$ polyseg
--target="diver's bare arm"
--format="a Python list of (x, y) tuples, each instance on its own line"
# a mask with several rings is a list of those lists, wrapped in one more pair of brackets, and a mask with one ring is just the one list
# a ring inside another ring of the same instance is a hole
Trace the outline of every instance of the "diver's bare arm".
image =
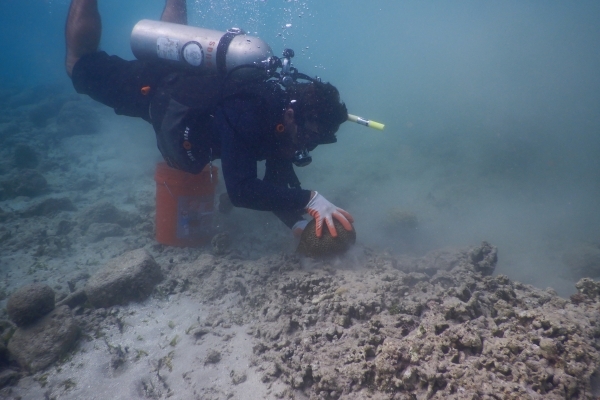
[(161, 21), (169, 22), (187, 25), (187, 11), (186, 0), (166, 0), (165, 7), (161, 16)]
[(71, 76), (74, 65), (83, 55), (96, 52), (100, 43), (101, 33), (101, 21), (98, 7), (97, 0), (72, 0), (67, 19), (65, 32), (66, 44), (66, 70), (68, 75)]

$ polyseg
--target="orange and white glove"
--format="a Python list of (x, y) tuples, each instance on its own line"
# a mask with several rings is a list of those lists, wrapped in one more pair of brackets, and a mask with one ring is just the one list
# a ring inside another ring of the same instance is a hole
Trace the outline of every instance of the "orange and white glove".
[(337, 232), (333, 222), (333, 218), (338, 220), (346, 230), (350, 231), (353, 229), (351, 223), (354, 221), (351, 215), (346, 211), (334, 205), (317, 192), (315, 190), (314, 193), (306, 207), (307, 213), (311, 215), (315, 220), (316, 224), (316, 233), (317, 237), (321, 237), (322, 234), (323, 222), (325, 222), (332, 236), (333, 237), (337, 237)]

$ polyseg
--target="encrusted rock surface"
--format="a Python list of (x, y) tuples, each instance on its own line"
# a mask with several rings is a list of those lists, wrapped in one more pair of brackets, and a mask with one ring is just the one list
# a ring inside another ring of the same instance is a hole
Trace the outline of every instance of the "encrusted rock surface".
[(17, 170), (18, 171), (7, 178), (0, 179), (0, 187), (2, 190), (0, 199), (7, 198), (12, 198), (18, 196), (34, 197), (40, 195), (46, 191), (48, 186), (48, 182), (42, 174), (36, 170), (30, 169)]
[(94, 223), (106, 223), (117, 224), (123, 227), (129, 226), (131, 223), (131, 216), (120, 210), (111, 203), (104, 201), (95, 204), (84, 210), (80, 215), (79, 220), (79, 224), (82, 230), (85, 231)]
[(77, 210), (70, 199), (66, 198), (48, 198), (30, 207), (22, 212), (21, 214), (23, 217), (46, 216), (51, 216), (56, 214), (61, 211), (75, 211)]
[[(467, 249), (441, 248), (421, 257), (396, 256), (360, 247), (346, 257), (315, 260), (292, 254), (270, 255), (254, 261), (239, 259), (233, 252), (221, 257), (202, 250), (177, 250), (158, 247), (154, 257), (164, 265), (166, 278), (155, 290), (157, 304), (188, 304), (181, 315), (165, 314), (158, 346), (137, 331), (161, 316), (161, 306), (152, 311), (136, 312), (138, 305), (91, 309), (81, 305), (85, 298), (80, 292), (67, 299), (84, 334), (93, 343), (86, 350), (95, 351), (107, 346), (104, 362), (115, 377), (146, 365), (153, 366), (147, 376), (126, 382), (141, 388), (140, 397), (163, 398), (190, 398), (192, 391), (204, 399), (239, 397), (247, 383), (261, 381), (268, 399), (383, 400), (420, 399), (598, 399), (598, 376), (600, 369), (600, 282), (585, 278), (576, 284), (578, 292), (568, 301), (549, 289), (543, 290), (513, 281), (502, 275), (493, 276), (498, 249), (485, 242)], [(109, 262), (119, 266), (152, 258), (143, 250), (136, 250)], [(237, 334), (238, 345), (250, 350), (242, 367), (231, 358), (242, 349), (231, 344)], [(225, 367), (228, 374), (220, 384), (205, 382), (207, 375)], [(73, 397), (84, 393), (90, 382), (74, 379)], [(69, 373), (53, 379), (52, 394), (61, 393), (63, 383)], [(22, 359), (18, 362), (27, 369), (42, 368)], [(122, 294), (135, 285), (114, 286)], [(100, 298), (116, 298), (105, 291)], [(75, 360), (85, 359), (86, 354), (74, 355)], [(41, 352), (35, 359), (45, 360)], [(46, 379), (38, 373), (34, 379)], [(92, 357), (103, 357), (100, 351)]]
[(174, 282), (185, 280), (187, 287), (179, 286), (180, 290), (199, 290), (202, 298), (214, 300), (236, 291), (243, 295), (243, 321), (255, 321), (249, 332), (255, 339), (254, 352), (265, 382), (284, 381), (290, 388), (281, 398), (295, 398), (300, 392), (312, 399), (592, 399), (599, 395), (596, 385), (600, 356), (598, 338), (600, 334), (599, 285), (590, 280), (581, 284), (583, 300), (577, 304), (561, 298), (551, 290), (542, 290), (512, 281), (504, 276), (488, 276), (493, 270), (497, 253), (494, 246), (483, 243), (471, 249), (440, 251), (420, 259), (398, 259), (375, 254), (366, 261), (367, 269), (348, 270), (322, 263), (309, 270), (302, 270), (299, 260), (290, 257), (264, 259), (245, 265), (221, 261), (210, 256), (203, 257), (185, 267), (181, 265), (173, 269)]
[(120, 225), (113, 223), (98, 223), (96, 222), (89, 225), (86, 235), (91, 242), (97, 242), (105, 238), (110, 237), (116, 237), (123, 236), (125, 233), (123, 229)]
[(163, 279), (160, 267), (146, 250), (138, 249), (126, 253), (113, 259), (103, 268), (91, 277), (84, 288), (90, 303), (96, 307), (108, 307), (119, 304), (125, 304), (131, 301), (139, 301), (145, 299), (152, 291), (155, 285)]
[(19, 326), (24, 326), (35, 321), (51, 311), (54, 307), (55, 303), (55, 294), (52, 288), (45, 284), (35, 283), (21, 287), (10, 296), (7, 303), (7, 311), (10, 318), (13, 322)]
[(356, 241), (356, 230), (347, 231), (338, 220), (333, 219), (338, 236), (334, 238), (330, 233), (325, 223), (324, 225), (321, 238), (317, 237), (315, 230), (316, 223), (313, 218), (307, 225), (302, 233), (298, 247), (296, 252), (313, 257), (321, 257), (341, 254), (346, 252)]
[(80, 332), (79, 328), (68, 306), (56, 307), (52, 312), (33, 324), (26, 327), (17, 329), (9, 342), (8, 347), (10, 354), (18, 363), (23, 368), (31, 372), (35, 372), (45, 368), (57, 360), (70, 349), (71, 349), (77, 340)]

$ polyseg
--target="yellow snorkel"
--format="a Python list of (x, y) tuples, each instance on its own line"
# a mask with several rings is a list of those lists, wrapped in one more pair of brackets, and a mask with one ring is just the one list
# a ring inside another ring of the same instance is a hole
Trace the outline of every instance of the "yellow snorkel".
[(383, 130), (385, 126), (384, 124), (366, 119), (355, 115), (349, 114), (348, 115), (348, 121), (354, 122), (358, 124), (379, 130)]

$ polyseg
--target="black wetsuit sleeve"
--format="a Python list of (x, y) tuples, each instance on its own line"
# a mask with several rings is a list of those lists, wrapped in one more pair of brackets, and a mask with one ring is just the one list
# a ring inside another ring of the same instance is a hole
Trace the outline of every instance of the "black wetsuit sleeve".
[[(268, 182), (274, 185), (293, 188), (300, 188), (301, 186), (300, 182), (297, 177), (294, 170), (293, 164), (290, 160), (278, 159), (266, 159), (266, 172), (263, 181)], [(306, 213), (303, 208), (298, 210), (274, 211), (274, 213), (284, 224), (290, 228), (292, 228), (295, 223), (303, 219), (303, 215)]]
[(310, 199), (310, 191), (273, 183), (270, 179), (260, 180), (257, 175), (257, 160), (264, 159), (265, 143), (269, 140), (268, 133), (264, 133), (264, 123), (261, 123), (261, 115), (257, 115), (256, 110), (251, 107), (247, 107), (242, 101), (230, 106), (219, 108), (215, 114), (215, 127), (220, 133), (222, 146), (221, 153), (222, 168), (227, 190), (231, 201), (235, 206), (265, 211), (280, 212), (297, 212), (307, 205)]

